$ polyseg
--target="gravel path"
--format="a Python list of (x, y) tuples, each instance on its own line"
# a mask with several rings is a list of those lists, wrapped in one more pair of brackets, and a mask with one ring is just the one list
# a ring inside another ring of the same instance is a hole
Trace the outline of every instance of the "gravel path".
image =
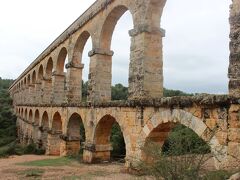
[[(25, 179), (23, 180), (33, 179), (56, 180), (78, 180), (76, 179), (85, 180), (110, 180), (114, 179), (119, 180), (136, 180), (140, 179), (141, 180), (148, 179), (150, 178), (138, 177), (123, 173), (120, 172), (123, 168), (123, 164), (110, 164), (92, 165), (80, 164), (76, 162), (71, 163), (70, 165), (54, 167), (30, 167), (21, 165), (17, 165), (17, 163), (21, 163), (31, 161), (47, 159), (58, 158), (58, 157), (45, 156), (29, 155), (22, 156), (13, 156), (4, 159), (0, 159), (0, 180), (18, 180)], [(32, 171), (42, 171), (42, 172), (38, 177), (35, 173), (31, 174)]]

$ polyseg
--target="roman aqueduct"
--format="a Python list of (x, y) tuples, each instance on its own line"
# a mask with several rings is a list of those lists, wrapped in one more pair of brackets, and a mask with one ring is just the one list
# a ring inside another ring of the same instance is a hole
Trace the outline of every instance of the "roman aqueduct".
[[(9, 90), (13, 101), (14, 110), (17, 117), (18, 136), (21, 142), (26, 144), (32, 142), (37, 143), (41, 142), (47, 154), (61, 156), (78, 153), (80, 146), (80, 122), (84, 125), (86, 138), (83, 155), (84, 161), (90, 163), (101, 160), (109, 160), (111, 151), (110, 136), (111, 127), (115, 121), (120, 125), (126, 146), (126, 164), (130, 166), (134, 159), (141, 157), (141, 147), (148, 138), (162, 145), (175, 123), (180, 123), (190, 128), (202, 138), (210, 143), (212, 152), (214, 155), (216, 168), (236, 163), (234, 156), (240, 157), (240, 103), (238, 98), (240, 94), (240, 75), (239, 70), (240, 54), (240, 0), (233, 0), (230, 19), (231, 31), (229, 78), (229, 95), (201, 95), (190, 97), (183, 97), (163, 98), (162, 43), (164, 35), (164, 30), (160, 28), (160, 20), (166, 0), (98, 0), (82, 15), (45, 50), (17, 79), (11, 86)], [(111, 101), (111, 72), (113, 51), (111, 51), (111, 39), (116, 23), (126, 11), (131, 11), (134, 27), (129, 33), (131, 40), (129, 74), (129, 99), (125, 101)], [(92, 49), (89, 53), (90, 58), (88, 95), (87, 102), (82, 102), (82, 71), (84, 67), (81, 60), (84, 46), (90, 36), (92, 40)], [(64, 73), (65, 58), (68, 57), (66, 67), (68, 72)]]

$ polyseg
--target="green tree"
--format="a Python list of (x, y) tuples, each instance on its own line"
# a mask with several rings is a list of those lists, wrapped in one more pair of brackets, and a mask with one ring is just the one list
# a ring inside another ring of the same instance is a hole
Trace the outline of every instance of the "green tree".
[(9, 95), (8, 90), (9, 87), (13, 81), (8, 79), (7, 80), (0, 78), (0, 146), (6, 145), (7, 144), (16, 139), (16, 117), (13, 115), (12, 110), (12, 101)]
[(117, 84), (114, 86), (112, 86), (112, 100), (127, 100), (128, 96), (128, 88), (123, 86), (122, 84)]
[(192, 96), (195, 94), (190, 94), (183, 92), (179, 90), (173, 90), (164, 88), (163, 95), (164, 93), (164, 97), (168, 97), (179, 96)]
[(114, 159), (121, 159), (125, 157), (126, 152), (124, 138), (120, 127), (118, 123), (114, 123), (112, 127), (110, 139), (113, 149), (111, 153), (111, 157)]

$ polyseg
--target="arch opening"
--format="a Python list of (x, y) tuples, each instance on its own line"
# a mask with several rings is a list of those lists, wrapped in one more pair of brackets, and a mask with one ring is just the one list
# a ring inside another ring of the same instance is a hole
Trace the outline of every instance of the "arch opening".
[(30, 85), (31, 82), (31, 78), (30, 73), (27, 77), (27, 85)]
[(66, 70), (65, 66), (68, 60), (68, 53), (66, 48), (64, 46), (60, 51), (59, 56), (58, 54), (57, 65), (56, 69), (58, 73), (66, 73), (67, 70)]
[(39, 147), (45, 150), (46, 150), (47, 146), (48, 135), (49, 125), (49, 120), (48, 113), (45, 111), (43, 114), (42, 118), (41, 127), (41, 136), (40, 140)]
[[(211, 153), (211, 149), (210, 145), (201, 138), (191, 129), (179, 123), (173, 122), (169, 122), (160, 124), (150, 132), (145, 141), (144, 146), (142, 149), (142, 157), (145, 162), (153, 164), (153, 168), (155, 166), (159, 171), (162, 167), (156, 163), (163, 162), (167, 164), (174, 160), (175, 164), (167, 168), (174, 168), (184, 168), (188, 167), (194, 169), (200, 166), (202, 167), (206, 165), (212, 165), (208, 167), (215, 169), (214, 160), (213, 156)], [(185, 164), (180, 163), (185, 161)]]
[(24, 117), (27, 122), (28, 119), (27, 108), (26, 110), (25, 108), (25, 116)]
[(156, 143), (162, 147), (162, 153), (166, 155), (176, 155), (197, 154), (202, 154), (211, 153), (210, 148), (208, 144), (201, 138), (191, 129), (179, 123), (175, 123), (170, 122), (161, 124), (152, 130), (150, 134), (148, 136), (146, 140), (148, 142), (152, 142)]
[[(133, 17), (131, 13), (127, 7), (121, 5), (113, 9), (105, 20), (101, 34), (101, 47), (106, 50), (113, 50), (114, 54), (112, 58), (111, 72), (112, 76), (111, 81), (112, 86), (111, 93), (111, 100), (126, 100), (128, 97), (128, 84), (130, 56), (126, 59), (126, 57), (123, 52), (130, 52), (130, 44), (131, 42), (128, 31), (125, 29), (129, 30), (133, 29), (134, 24)], [(119, 44), (122, 44), (121, 48), (119, 48)], [(131, 21), (128, 20), (131, 19)]]
[(48, 129), (49, 127), (49, 119), (48, 114), (46, 111), (43, 113), (41, 126), (45, 129)]
[(32, 82), (30, 83), (35, 84), (36, 82), (36, 71), (34, 69), (32, 76)]
[(56, 112), (53, 117), (52, 126), (52, 128), (50, 134), (48, 134), (48, 136), (47, 141), (48, 139), (47, 146), (47, 154), (52, 155), (59, 156), (61, 152), (61, 145), (62, 141), (60, 137), (62, 133), (62, 123), (61, 114), (60, 116), (59, 112)]
[(52, 131), (58, 133), (62, 133), (62, 124), (61, 115), (57, 112), (56, 112), (53, 117), (52, 127)]
[(106, 115), (99, 121), (97, 126), (95, 132), (94, 140), (96, 145), (96, 152), (94, 161), (107, 161), (122, 160), (123, 163), (126, 155), (126, 147), (124, 137), (119, 124), (118, 123), (115, 118), (109, 115)]
[(39, 118), (40, 120), (39, 110), (36, 110), (35, 112), (35, 116), (34, 121), (35, 125), (38, 125), (39, 127)]
[(92, 38), (89, 32), (88, 31), (84, 31), (79, 37), (74, 48), (73, 63), (76, 64), (83, 65), (83, 68), (81, 74), (82, 84), (82, 92), (81, 97), (82, 95), (82, 101), (86, 101), (87, 99), (88, 83), (90, 62), (90, 58), (88, 55), (88, 53), (92, 50), (93, 46)]
[(66, 147), (67, 155), (74, 155), (83, 154), (83, 145), (85, 142), (86, 138), (85, 134), (85, 130), (84, 125), (82, 119), (80, 115), (76, 113), (73, 113), (69, 119), (69, 121), (67, 127), (67, 138)]
[(29, 112), (29, 114), (28, 121), (32, 123), (33, 121), (33, 113), (31, 109)]
[(22, 107), (21, 112), (21, 118), (24, 118), (24, 111)]
[(38, 72), (38, 79), (39, 81), (43, 80), (43, 65), (40, 65)]
[(53, 62), (52, 58), (49, 58), (47, 63), (46, 70), (46, 74), (47, 78), (51, 79), (53, 70)]

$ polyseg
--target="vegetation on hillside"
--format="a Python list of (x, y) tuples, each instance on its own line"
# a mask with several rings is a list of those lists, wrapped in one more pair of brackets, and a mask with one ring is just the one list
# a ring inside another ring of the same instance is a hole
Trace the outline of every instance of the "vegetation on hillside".
[(11, 108), (12, 101), (9, 95), (8, 90), (9, 87), (13, 80), (4, 80), (0, 78), (0, 146), (4, 146), (4, 145), (8, 144), (16, 139), (16, 118), (13, 114)]
[[(119, 83), (112, 86), (111, 92), (112, 100), (127, 100), (128, 96), (128, 88)], [(185, 93), (185, 92), (178, 90), (173, 90), (165, 88), (164, 87), (163, 96), (165, 97), (182, 96), (193, 96), (194, 94)], [(82, 82), (82, 93), (83, 101), (86, 101), (87, 99), (88, 91), (87, 93), (88, 85), (88, 81), (84, 82)]]

